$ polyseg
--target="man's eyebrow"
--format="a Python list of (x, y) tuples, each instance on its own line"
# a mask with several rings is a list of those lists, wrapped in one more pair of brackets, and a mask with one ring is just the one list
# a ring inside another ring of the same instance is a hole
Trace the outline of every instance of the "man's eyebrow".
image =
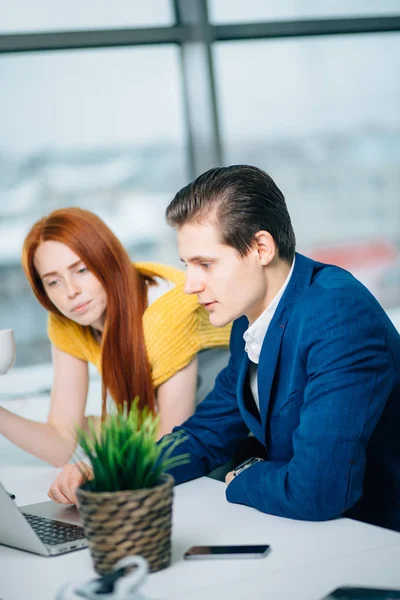
[[(72, 264), (67, 267), (69, 271), (76, 267), (79, 263), (83, 262), (82, 259), (78, 259), (80, 260), (76, 261)], [(43, 279), (45, 277), (57, 275), (58, 274), (57, 271), (53, 271), (44, 274), (40, 277)]]
[(205, 262), (215, 261), (216, 259), (215, 257), (209, 256), (199, 255), (197, 256), (191, 257), (186, 260), (180, 258), (181, 261), (185, 263)]

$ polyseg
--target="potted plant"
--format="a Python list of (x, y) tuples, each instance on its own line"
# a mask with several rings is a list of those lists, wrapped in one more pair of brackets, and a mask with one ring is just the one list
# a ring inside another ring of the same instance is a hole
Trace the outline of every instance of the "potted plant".
[(102, 574), (110, 571), (117, 561), (129, 555), (140, 555), (147, 559), (150, 571), (157, 571), (170, 565), (173, 486), (173, 478), (165, 472), (168, 468), (182, 464), (188, 460), (188, 454), (170, 458), (171, 451), (182, 441), (182, 436), (177, 436), (172, 445), (166, 450), (166, 441), (157, 442), (156, 436), (158, 419), (148, 409), (140, 410), (136, 398), (129, 411), (126, 407), (117, 414), (106, 416), (101, 425), (100, 432), (96, 433), (94, 426), (90, 423), (88, 431), (78, 430), (78, 442), (90, 461), (93, 471), (93, 478), (84, 482), (77, 491), (78, 505), (96, 572)]

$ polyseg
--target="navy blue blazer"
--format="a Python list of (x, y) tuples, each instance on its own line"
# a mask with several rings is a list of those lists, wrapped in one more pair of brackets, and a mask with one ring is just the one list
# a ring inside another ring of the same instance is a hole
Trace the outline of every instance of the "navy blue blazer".
[(249, 326), (245, 316), (234, 322), (231, 337), (231, 356), (228, 366), (217, 377), (214, 389), (198, 407), (194, 415), (171, 434), (171, 441), (182, 429), (188, 438), (174, 450), (174, 454), (190, 452), (191, 462), (170, 471), (178, 483), (206, 474), (232, 457), (237, 446), (251, 431), (266, 449), (267, 461), (256, 464), (238, 475), (227, 487), (226, 496), (229, 501), (244, 504), (271, 514), (298, 519), (319, 521), (344, 515), (400, 530), (400, 336), (380, 305), (364, 286), (344, 269), (315, 262), (297, 253), (292, 276), (271, 322), (263, 344), (258, 367), (259, 415), (247, 390), (246, 376), (249, 363), (242, 334)]

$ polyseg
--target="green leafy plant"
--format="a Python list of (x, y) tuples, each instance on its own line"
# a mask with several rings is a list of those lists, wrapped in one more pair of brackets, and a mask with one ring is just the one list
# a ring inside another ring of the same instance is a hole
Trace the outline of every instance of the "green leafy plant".
[(102, 423), (100, 432), (96, 433), (93, 423), (89, 423), (89, 432), (78, 428), (78, 442), (90, 461), (93, 471), (94, 477), (83, 485), (85, 489), (95, 492), (108, 492), (124, 490), (135, 490), (153, 487), (159, 483), (161, 475), (168, 469), (188, 462), (190, 457), (186, 454), (171, 457), (171, 453), (185, 439), (183, 434), (174, 434), (172, 443), (170, 437), (157, 442), (157, 431), (158, 419), (146, 408), (142, 410), (138, 408), (138, 398), (135, 399), (129, 412), (126, 407), (115, 415), (108, 415)]

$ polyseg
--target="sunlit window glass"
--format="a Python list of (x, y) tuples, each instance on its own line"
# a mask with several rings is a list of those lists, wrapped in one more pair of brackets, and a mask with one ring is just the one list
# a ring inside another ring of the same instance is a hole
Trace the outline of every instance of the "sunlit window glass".
[(133, 259), (167, 262), (177, 261), (175, 235), (164, 221), (165, 207), (175, 191), (187, 181), (184, 141), (183, 113), (177, 48), (170, 46), (149, 48), (61, 52), (3, 56), (0, 60), (0, 87), (7, 92), (0, 97), (0, 289), (0, 328), (14, 328), (17, 342), (17, 366), (50, 360), (49, 345), (46, 335), (46, 313), (34, 297), (23, 275), (20, 258), (22, 242), (29, 226), (42, 216), (59, 207), (75, 205), (94, 211), (106, 221), (129, 251)]
[(378, 15), (382, 16), (400, 14), (400, 0), (281, 0), (274, 2), (270, 0), (223, 0), (208, 0), (210, 20), (216, 23), (231, 23), (282, 20), (311, 19), (315, 18), (362, 17)]
[(299, 250), (323, 261), (341, 265), (351, 271), (367, 285), (385, 308), (400, 306), (400, 88), (398, 82), (400, 67), (400, 36), (395, 34), (360, 36), (339, 36), (313, 39), (264, 41), (218, 44), (215, 50), (218, 95), (225, 163), (250, 163), (265, 169), (275, 180), (285, 194), (297, 236)]
[(65, 2), (61, 0), (36, 0), (32, 3), (25, 0), (13, 0), (9, 2), (4, 1), (0, 3), (0, 33), (13, 33), (51, 31), (107, 29), (133, 27), (168, 26), (172, 25), (174, 20), (171, 0), (146, 0), (146, 2), (140, 2), (132, 0), (117, 0), (113, 2), (109, 0), (69, 0)]

